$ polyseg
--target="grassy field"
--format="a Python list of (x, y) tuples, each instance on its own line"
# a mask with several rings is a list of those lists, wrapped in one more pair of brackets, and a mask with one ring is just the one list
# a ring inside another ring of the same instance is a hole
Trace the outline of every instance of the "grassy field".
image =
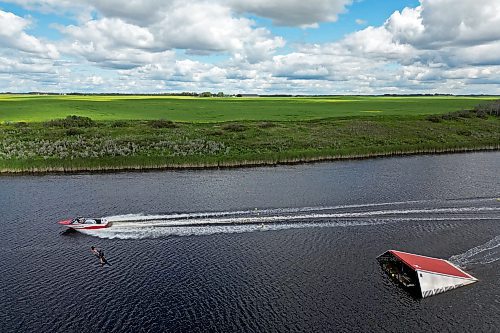
[[(0, 104), (0, 173), (27, 172), (82, 171), (259, 165), (404, 154), (444, 152), (500, 148), (500, 117), (489, 108), (467, 112), (448, 112), (471, 108), (488, 98), (412, 97), (358, 97), (278, 99), (274, 98), (241, 99), (237, 98), (212, 99), (159, 97), (83, 97), (69, 96), (61, 97), (1, 96)], [(93, 118), (70, 117), (64, 120), (51, 120), (73, 115)]]
[(342, 117), (377, 116), (397, 116), (439, 114), (470, 108), (482, 102), (494, 99), (496, 97), (363, 97), (359, 96), (286, 98), (216, 98), (145, 96), (43, 96), (21, 95), (0, 95), (0, 123), (9, 122), (39, 122), (74, 115), (89, 117), (95, 120), (141, 120), (166, 119), (178, 122), (208, 123), (232, 121), (298, 121)]

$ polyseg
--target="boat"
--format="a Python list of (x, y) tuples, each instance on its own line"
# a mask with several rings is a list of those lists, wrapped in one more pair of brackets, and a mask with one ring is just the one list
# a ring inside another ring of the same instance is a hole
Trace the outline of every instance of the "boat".
[(389, 250), (377, 257), (377, 259), (382, 268), (389, 276), (393, 280), (399, 284), (411, 294), (423, 298), (442, 293), (460, 287), (477, 282), (477, 279), (451, 263), (447, 260), (419, 255), (395, 250)]
[(79, 230), (83, 229), (85, 230), (100, 229), (109, 227), (112, 224), (105, 218), (92, 218), (76, 217), (76, 218), (59, 221), (58, 224), (59, 224), (72, 229), (79, 229)]

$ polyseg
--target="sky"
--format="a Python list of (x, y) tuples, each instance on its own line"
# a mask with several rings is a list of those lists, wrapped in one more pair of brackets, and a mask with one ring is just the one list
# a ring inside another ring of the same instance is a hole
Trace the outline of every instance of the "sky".
[(227, 94), (246, 93), (269, 94), (410, 94), (414, 93), (473, 94), (500, 94), (500, 0), (488, 0), (237, 0), (8, 0), (0, 2), (0, 92), (18, 92), (41, 91), (47, 92), (132, 93), (223, 92)]

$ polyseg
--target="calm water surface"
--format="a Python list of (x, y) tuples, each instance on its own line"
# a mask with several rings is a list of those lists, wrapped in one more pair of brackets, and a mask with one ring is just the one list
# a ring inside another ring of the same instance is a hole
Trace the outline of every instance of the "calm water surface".
[[(488, 152), (434, 156), (418, 156), (251, 169), (130, 173), (0, 177), (0, 332), (265, 332), (407, 332), (498, 332), (500, 328), (500, 208), (500, 152)], [(479, 283), (423, 300), (413, 298), (393, 283), (381, 272), (375, 257), (388, 249), (396, 249), (453, 260), (479, 279)], [(102, 231), (63, 233), (56, 221), (77, 215), (107, 217), (114, 221), (112, 227)], [(89, 250), (91, 245), (103, 247), (112, 266), (101, 268)]]

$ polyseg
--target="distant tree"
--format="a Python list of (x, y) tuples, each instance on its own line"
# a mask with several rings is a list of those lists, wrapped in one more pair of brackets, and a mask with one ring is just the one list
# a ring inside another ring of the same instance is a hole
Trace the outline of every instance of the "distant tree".
[(198, 96), (198, 94), (194, 92), (183, 92), (179, 95), (184, 96)]
[(210, 92), (204, 92), (199, 95), (201, 97), (212, 97), (212, 93)]
[(225, 96), (223, 92), (218, 92), (216, 96), (219, 97), (224, 97)]

